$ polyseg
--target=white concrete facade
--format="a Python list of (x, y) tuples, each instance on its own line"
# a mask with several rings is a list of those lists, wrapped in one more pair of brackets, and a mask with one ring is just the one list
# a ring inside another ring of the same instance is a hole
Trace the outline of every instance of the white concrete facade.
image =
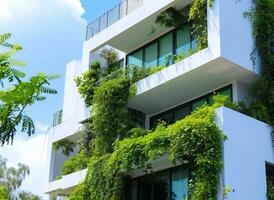
[[(251, 63), (250, 54), (254, 48), (254, 41), (252, 35), (252, 26), (250, 21), (244, 17), (243, 13), (252, 8), (252, 0), (240, 1), (214, 0), (213, 6), (208, 8), (207, 22), (208, 26), (208, 47), (136, 83), (137, 94), (129, 103), (128, 107), (144, 112), (146, 116), (146, 128), (149, 128), (149, 120), (152, 116), (198, 98), (208, 93), (228, 85), (232, 85), (233, 99), (236, 103), (244, 99), (248, 94), (249, 86), (257, 77), (260, 72), (259, 58), (256, 58), (256, 64)], [(119, 58), (126, 58), (127, 54), (148, 43), (171, 30), (170, 28), (160, 27), (154, 23), (156, 16), (169, 7), (182, 8), (190, 4), (192, 0), (157, 0), (145, 0), (140, 2), (140, 6), (118, 21), (113, 24), (84, 43), (83, 48), (82, 60), (69, 62), (67, 66), (66, 79), (64, 91), (63, 116), (62, 123), (52, 128), (49, 135), (49, 185), (46, 193), (55, 192), (67, 196), (77, 184), (84, 179), (86, 170), (74, 173), (55, 180), (56, 176), (60, 176), (60, 169), (63, 163), (67, 158), (52, 149), (52, 144), (65, 138), (73, 138), (81, 126), (80, 122), (86, 119), (89, 114), (89, 109), (85, 105), (77, 90), (74, 79), (88, 69), (91, 62), (97, 60), (104, 66), (105, 62), (99, 55), (101, 49), (105, 47), (112, 47), (119, 51)], [(229, 186), (235, 190), (229, 195), (229, 200), (247, 199), (252, 200), (266, 200), (265, 162), (274, 163), (274, 150), (272, 146), (271, 129), (264, 123), (226, 108), (221, 108), (216, 111), (216, 122), (224, 133), (228, 136), (228, 140), (224, 142), (223, 149), (224, 168), (222, 173), (219, 194), (219, 199), (221, 200), (222, 187)], [(158, 170), (172, 166), (172, 164), (161, 161), (154, 168)], [(156, 32), (150, 35), (147, 34), (151, 26), (155, 26)]]

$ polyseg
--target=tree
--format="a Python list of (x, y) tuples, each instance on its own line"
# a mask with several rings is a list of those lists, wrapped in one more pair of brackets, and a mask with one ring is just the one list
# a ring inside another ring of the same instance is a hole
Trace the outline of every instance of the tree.
[(7, 200), (7, 196), (5, 190), (5, 188), (1, 186), (0, 187), (0, 200)]
[(14, 45), (9, 43), (8, 41), (11, 36), (11, 33), (7, 33), (0, 36), (0, 87), (2, 87), (2, 90), (0, 90), (0, 141), (1, 145), (12, 143), (13, 140), (19, 126), (21, 126), (21, 131), (26, 132), (29, 136), (35, 133), (35, 128), (34, 124), (32, 120), (25, 111), (27, 107), (36, 103), (37, 102), (46, 100), (45, 94), (55, 94), (58, 92), (50, 87), (50, 81), (59, 77), (59, 75), (45, 75), (44, 73), (40, 73), (27, 79), (26, 74), (18, 69), (18, 67), (23, 67), (26, 65), (24, 62), (20, 61), (14, 59), (15, 54), (23, 48), (17, 44)]
[(7, 167), (7, 160), (3, 158), (0, 155), (0, 200), (6, 200), (4, 199), (15, 200), (40, 200), (40, 197), (37, 196), (25, 191), (20, 190), (23, 181), (27, 175), (29, 175), (30, 171), (28, 166), (20, 163), (17, 166), (17, 168), (13, 167)]

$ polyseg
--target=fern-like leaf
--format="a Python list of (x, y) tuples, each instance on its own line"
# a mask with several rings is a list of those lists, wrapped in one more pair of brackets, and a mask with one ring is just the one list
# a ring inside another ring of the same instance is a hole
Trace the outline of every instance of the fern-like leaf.
[(57, 92), (57, 91), (51, 88), (47, 87), (41, 86), (40, 91), (41, 93), (50, 94), (56, 94)]

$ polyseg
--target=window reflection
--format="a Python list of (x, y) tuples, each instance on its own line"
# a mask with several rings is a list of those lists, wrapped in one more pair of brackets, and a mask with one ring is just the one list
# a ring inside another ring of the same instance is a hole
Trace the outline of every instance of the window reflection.
[(187, 167), (180, 166), (175, 168), (156, 173), (142, 177), (136, 179), (132, 181), (131, 192), (131, 200), (182, 200), (186, 197), (188, 197), (188, 181), (189, 171)]

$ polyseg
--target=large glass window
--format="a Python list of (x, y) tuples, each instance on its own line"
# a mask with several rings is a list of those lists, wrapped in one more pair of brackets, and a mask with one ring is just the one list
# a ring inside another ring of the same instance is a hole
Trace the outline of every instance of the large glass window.
[(178, 110), (176, 109), (174, 113), (174, 121), (177, 121), (184, 118), (185, 117), (191, 112), (191, 109), (189, 105), (185, 105), (187, 106), (184, 106), (178, 109)]
[[(167, 58), (170, 55), (185, 53), (186, 57), (188, 55), (191, 48), (193, 49), (192, 45), (195, 43), (191, 42), (190, 29), (190, 24), (184, 24), (179, 29), (175, 29), (153, 41), (149, 44), (142, 47), (139, 50), (132, 53), (127, 56), (127, 64), (135, 65), (141, 67), (149, 67), (162, 66), (166, 64)], [(171, 62), (167, 64), (173, 64)]]
[(171, 176), (171, 189), (172, 187), (171, 195), (171, 200), (182, 200), (187, 198), (188, 196), (188, 181), (189, 175), (188, 170), (182, 170), (181, 168), (177, 168), (173, 170)]
[(208, 99), (207, 101), (208, 98), (206, 97), (202, 97), (204, 98), (201, 98), (197, 100), (194, 101), (192, 105), (192, 110), (196, 110), (198, 108), (208, 103)]
[(138, 67), (142, 67), (143, 65), (143, 50), (141, 50), (143, 49), (139, 50), (133, 53), (128, 56), (128, 65), (133, 65)]
[(221, 95), (228, 96), (231, 101), (233, 100), (232, 97), (232, 89), (231, 85), (221, 89), (216, 91), (217, 92), (212, 92), (199, 98), (187, 103), (181, 105), (172, 109), (156, 115), (150, 118), (150, 128), (152, 129), (156, 127), (159, 122), (160, 121), (164, 121), (170, 124), (182, 119), (188, 115), (194, 110), (207, 103), (207, 104), (211, 105), (214, 103), (213, 98), (213, 96), (217, 94)]
[(164, 66), (166, 64), (166, 60), (168, 56), (173, 54), (173, 42), (172, 33), (170, 33), (166, 35), (160, 39), (159, 44), (159, 64), (160, 66)]
[(176, 35), (176, 39), (177, 45), (176, 50), (176, 54), (183, 54), (188, 55), (191, 47), (191, 40), (190, 31), (190, 27), (189, 25), (185, 25), (177, 30)]
[(149, 46), (145, 48), (145, 52), (144, 57), (145, 55), (144, 67), (156, 67), (158, 64), (158, 43), (154, 43)]
[(138, 178), (132, 181), (131, 188), (131, 196), (133, 200), (181, 200), (188, 197), (188, 179), (189, 175), (188, 168), (182, 166), (175, 168), (166, 170), (161, 172), (153, 173), (153, 174)]

